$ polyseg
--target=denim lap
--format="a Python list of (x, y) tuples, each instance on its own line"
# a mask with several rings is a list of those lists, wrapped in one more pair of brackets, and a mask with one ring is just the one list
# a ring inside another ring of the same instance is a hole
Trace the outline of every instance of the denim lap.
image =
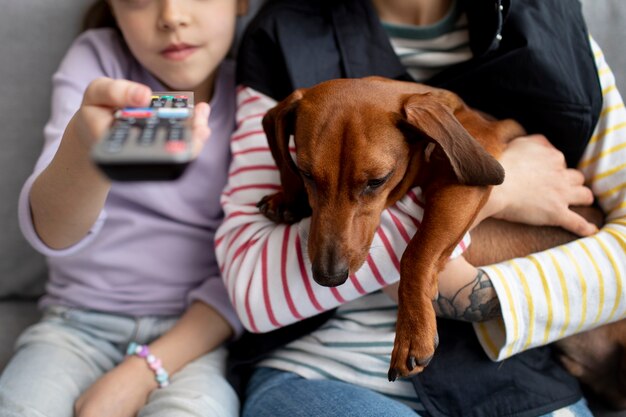
[(303, 378), (293, 373), (281, 371), (269, 368), (259, 368), (254, 372), (247, 389), (247, 397), (243, 407), (242, 417), (377, 417), (384, 416), (407, 417), (419, 417), (417, 413), (409, 407), (381, 394), (361, 387), (335, 380), (313, 380)]
[(589, 408), (585, 399), (582, 399), (577, 402), (571, 405), (542, 416), (543, 417), (593, 417), (593, 414)]
[[(355, 417), (359, 416), (366, 417), (392, 416), (405, 417), (419, 417), (415, 411), (403, 404), (383, 395), (364, 388), (334, 380), (308, 380), (293, 373), (270, 368), (258, 368), (254, 372), (248, 384), (246, 401), (243, 406), (242, 417)], [(540, 417), (594, 417), (583, 398), (582, 399), (576, 403)]]

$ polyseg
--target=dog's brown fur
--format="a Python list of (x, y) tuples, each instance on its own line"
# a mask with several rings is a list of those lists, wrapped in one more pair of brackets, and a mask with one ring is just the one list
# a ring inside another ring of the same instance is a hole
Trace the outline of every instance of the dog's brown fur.
[[(491, 186), (503, 182), (504, 171), (496, 159), (510, 139), (523, 134), (523, 129), (516, 122), (490, 120), (469, 108), (453, 93), (419, 84), (370, 77), (361, 80), (345, 79), (328, 81), (306, 90), (297, 90), (271, 110), (263, 121), (272, 153), (280, 171), (283, 191), (265, 198), (260, 204), (261, 210), (274, 221), (293, 221), (312, 213), (308, 247), (314, 278), (320, 285), (335, 286), (343, 284), (351, 273), (359, 269), (366, 259), (382, 211), (403, 196), (414, 186), (421, 186), (426, 200), (423, 219), (419, 230), (409, 243), (401, 259), (398, 320), (389, 378), (420, 372), (433, 356), (438, 340), (432, 300), (437, 296), (437, 275), (487, 200)], [(288, 142), (291, 132), (295, 135), (297, 166), (289, 154)]]
[[(496, 160), (510, 140), (524, 134), (523, 127), (511, 120), (498, 121), (471, 109), (454, 93), (420, 84), (370, 77), (362, 79), (344, 79), (328, 81), (311, 88), (297, 90), (267, 113), (263, 121), (271, 151), (279, 169), (284, 191), (265, 197), (258, 206), (268, 218), (278, 222), (293, 222), (311, 214), (308, 248), (315, 281), (324, 286), (339, 286), (365, 262), (382, 210), (398, 201), (412, 187), (421, 186), (425, 199), (424, 216), (419, 230), (410, 241), (401, 259), (398, 319), (389, 375), (390, 380), (420, 372), (432, 358), (438, 339), (432, 301), (437, 295), (437, 275), (487, 200), (491, 187), (503, 181), (504, 171)], [(297, 165), (289, 153), (289, 138), (292, 133), (295, 137)]]

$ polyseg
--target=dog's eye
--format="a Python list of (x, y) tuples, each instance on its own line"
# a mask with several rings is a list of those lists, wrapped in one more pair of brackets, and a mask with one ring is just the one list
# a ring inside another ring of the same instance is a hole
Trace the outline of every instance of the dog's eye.
[(393, 170), (383, 177), (379, 178), (372, 179), (367, 181), (367, 184), (364, 190), (365, 193), (372, 192), (373, 192), (380, 187), (385, 184), (388, 180), (393, 174), (394, 170)]
[(368, 181), (367, 184), (367, 189), (372, 190), (378, 188), (384, 184), (388, 178), (388, 176), (387, 176), (383, 178), (373, 179)]
[(304, 178), (308, 180), (312, 180), (313, 178), (312, 174), (310, 172), (302, 170), (300, 170), (300, 173)]

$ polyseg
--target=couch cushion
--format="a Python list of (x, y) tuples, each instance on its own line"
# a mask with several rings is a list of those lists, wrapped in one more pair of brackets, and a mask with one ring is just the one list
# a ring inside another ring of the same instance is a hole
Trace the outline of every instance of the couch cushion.
[(589, 29), (591, 35), (598, 43), (603, 50), (607, 61), (615, 74), (617, 81), (618, 88), (622, 95), (626, 94), (626, 54), (624, 54), (624, 39), (626, 39), (626, 2), (623, 0), (582, 0), (583, 10)]
[(0, 297), (11, 295), (33, 296), (41, 294), (45, 277), (44, 259), (36, 254), (21, 236), (17, 221), (17, 201), (20, 188), (31, 171), (43, 143), (43, 127), (48, 117), (51, 76), (56, 69), (65, 51), (78, 32), (80, 25), (80, 17), (89, 3), (82, 0), (30, 0), (3, 3), (0, 15), (0, 38), (8, 41), (0, 43), (0, 54), (3, 58), (0, 67), (0, 78), (3, 82), (0, 119), (3, 148), (0, 154), (0, 241)]
[(3, 329), (0, 333), (0, 373), (14, 352), (13, 349), (16, 339), (26, 327), (34, 323), (40, 318), (41, 314), (34, 301), (0, 301), (0, 329)]

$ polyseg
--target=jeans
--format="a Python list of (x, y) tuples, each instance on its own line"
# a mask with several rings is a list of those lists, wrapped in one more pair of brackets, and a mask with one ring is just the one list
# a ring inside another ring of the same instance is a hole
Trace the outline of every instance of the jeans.
[[(406, 417), (417, 417), (418, 413), (402, 403), (378, 393), (358, 386), (334, 380), (307, 380), (294, 373), (263, 367), (255, 370), (248, 384), (242, 417), (378, 417), (383, 416)], [(541, 417), (593, 417), (584, 399), (574, 404)]]
[[(146, 344), (157, 338), (169, 329), (179, 318), (146, 317), (138, 318), (60, 307), (53, 307), (48, 309), (41, 321), (25, 330), (16, 343), (16, 352), (0, 378), (0, 417), (72, 417), (74, 404), (83, 391), (105, 373), (123, 360), (129, 341)], [(137, 417), (197, 417), (201, 416), (236, 417), (239, 411), (239, 402), (236, 394), (225, 378), (226, 349), (220, 348), (193, 361), (171, 376), (170, 386), (153, 391)]]

